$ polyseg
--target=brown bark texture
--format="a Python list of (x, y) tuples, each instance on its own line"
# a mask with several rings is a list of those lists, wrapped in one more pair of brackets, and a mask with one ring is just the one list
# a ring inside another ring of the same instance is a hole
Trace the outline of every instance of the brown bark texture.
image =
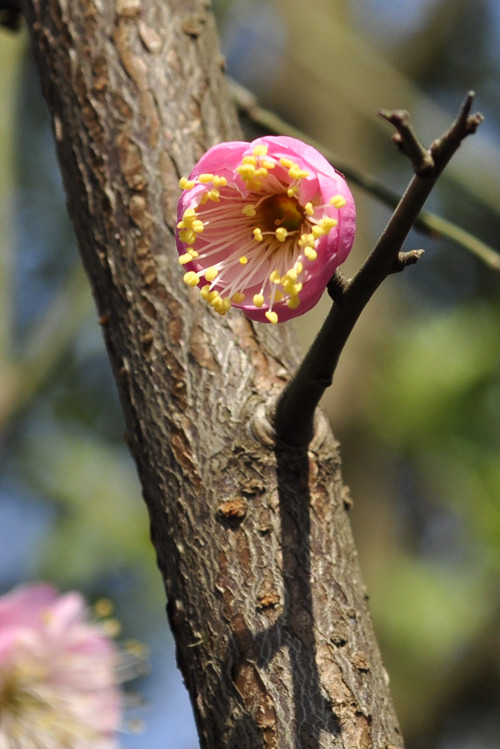
[(25, 13), (50, 114), (70, 212), (92, 288), (123, 407), (130, 448), (137, 465), (150, 518), (151, 533), (166, 591), (168, 616), (177, 644), (178, 662), (190, 695), (203, 749), (327, 749), (398, 749), (402, 744), (385, 673), (375, 641), (347, 515), (349, 500), (342, 484), (338, 448), (322, 416), (318, 414), (316, 434), (308, 450), (276, 445), (267, 413), (299, 360), (289, 326), (255, 325), (236, 310), (220, 318), (184, 284), (175, 249), (174, 233), (179, 176), (187, 175), (198, 157), (213, 143), (242, 137), (228, 93), (209, 4), (203, 0), (25, 0)]

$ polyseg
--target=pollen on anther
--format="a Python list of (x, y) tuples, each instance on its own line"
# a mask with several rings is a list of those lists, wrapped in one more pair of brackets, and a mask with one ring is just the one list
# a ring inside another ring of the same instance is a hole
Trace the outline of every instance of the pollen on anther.
[(241, 256), (239, 259), (239, 263), (242, 265), (244, 265), (248, 263), (248, 258), (245, 256)]
[(260, 228), (257, 227), (253, 229), (253, 235), (255, 240), (259, 242), (260, 242), (264, 239), (263, 238), (262, 232)]
[(179, 181), (179, 187), (184, 190), (188, 190), (192, 189), (195, 185), (195, 183), (193, 180), (189, 180), (185, 177), (182, 177)]
[(253, 303), (255, 307), (259, 307), (260, 309), (264, 303), (264, 298), (262, 294), (255, 294), (253, 297)]
[(193, 271), (189, 271), (184, 275), (183, 279), (185, 283), (189, 286), (196, 286), (198, 285), (200, 280), (197, 274)]
[(268, 319), (270, 323), (275, 324), (278, 322), (278, 316), (276, 312), (269, 310), (265, 312), (266, 319), (267, 318)]
[(294, 164), (290, 167), (289, 172), (289, 176), (293, 179), (302, 179), (308, 176), (309, 176), (309, 172), (306, 171), (301, 169), (298, 165)]
[(346, 205), (347, 201), (345, 197), (341, 195), (335, 195), (329, 201), (331, 205), (338, 209), (342, 208)]
[(254, 147), (253, 152), (254, 156), (266, 156), (268, 152), (268, 146), (264, 144), (259, 144)]
[(279, 227), (275, 232), (276, 237), (278, 241), (283, 242), (285, 241), (288, 234), (288, 233), (287, 229), (283, 227)]
[(207, 281), (213, 281), (217, 277), (219, 272), (217, 268), (213, 267), (211, 267), (206, 270), (204, 274)]

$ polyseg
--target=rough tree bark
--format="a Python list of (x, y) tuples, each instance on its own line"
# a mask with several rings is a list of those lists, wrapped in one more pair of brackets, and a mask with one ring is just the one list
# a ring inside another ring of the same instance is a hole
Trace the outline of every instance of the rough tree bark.
[(169, 620), (177, 643), (178, 661), (192, 700), (202, 748), (351, 749), (394, 749), (403, 746), (373, 631), (347, 516), (349, 499), (342, 485), (338, 448), (321, 414), (309, 450), (276, 445), (265, 411), (297, 365), (298, 357), (288, 326), (254, 325), (236, 310), (221, 319), (183, 283), (173, 244), (179, 176), (187, 173), (204, 150), (217, 141), (241, 137), (228, 94), (211, 14), (206, 0), (25, 0), (24, 9), (50, 114), (71, 216), (93, 290), (126, 421), (130, 448), (138, 467), (151, 524), (151, 533), (167, 595)]

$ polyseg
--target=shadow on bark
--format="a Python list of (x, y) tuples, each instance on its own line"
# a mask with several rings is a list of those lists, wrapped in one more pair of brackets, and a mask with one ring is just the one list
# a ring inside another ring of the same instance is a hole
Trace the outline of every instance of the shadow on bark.
[[(317, 668), (311, 581), (309, 464), (307, 450), (278, 445), (275, 450), (281, 533), (280, 544), (282, 555), (283, 599), (283, 611), (268, 628), (255, 633), (250, 630), (241, 612), (232, 618), (233, 637), (228, 649), (228, 656), (223, 669), (225, 688), (236, 689), (245, 706), (245, 717), (239, 715), (234, 722), (230, 716), (213, 716), (214, 746), (223, 746), (240, 749), (319, 749), (325, 745), (325, 735), (338, 736), (341, 730), (330, 703), (322, 692)], [(291, 694), (281, 695), (279, 708), (269, 694), (269, 685), (264, 683), (267, 668), (276, 669), (275, 657), (280, 659), (280, 668), (290, 671), (283, 678), (283, 683), (291, 684)], [(219, 705), (224, 703), (216, 696), (212, 704)], [(220, 736), (221, 726), (226, 728), (225, 737)], [(272, 607), (272, 600), (262, 604)]]

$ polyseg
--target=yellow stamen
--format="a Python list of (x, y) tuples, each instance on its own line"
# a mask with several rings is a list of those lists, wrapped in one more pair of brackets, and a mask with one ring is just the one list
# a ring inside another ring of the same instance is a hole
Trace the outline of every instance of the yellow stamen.
[(291, 281), (296, 282), (298, 273), (295, 267), (287, 271), (287, 272), (283, 277), (283, 281)]
[(229, 298), (218, 297), (215, 301), (214, 305), (213, 305), (216, 312), (221, 315), (225, 315), (231, 306), (231, 302)]
[(326, 216), (320, 220), (319, 224), (323, 229), (325, 233), (327, 233), (339, 223), (336, 219)]
[(303, 233), (300, 237), (298, 241), (299, 248), (300, 247), (311, 247), (313, 248), (315, 244), (315, 239), (313, 235), (314, 234)]
[(214, 175), (209, 173), (205, 173), (198, 176), (198, 181), (201, 183), (206, 183), (213, 182), (214, 178)]
[(316, 250), (310, 247), (306, 247), (304, 250), (304, 254), (308, 260), (313, 261), (317, 259), (317, 254)]
[(241, 256), (239, 259), (239, 263), (242, 265), (244, 265), (248, 263), (248, 258), (245, 256)]
[(179, 256), (178, 261), (181, 265), (184, 265), (193, 260), (193, 256), (189, 253), (188, 252)]
[(288, 233), (287, 229), (283, 227), (279, 227), (275, 232), (276, 237), (278, 241), (283, 242), (285, 241), (288, 234)]
[(238, 166), (235, 171), (239, 174), (244, 181), (252, 180), (255, 176), (256, 170), (254, 165), (248, 164), (243, 164)]
[(256, 215), (256, 211), (255, 206), (251, 204), (248, 204), (243, 207), (242, 212), (242, 213), (248, 217), (253, 217)]
[(225, 177), (219, 176), (216, 175), (213, 180), (213, 183), (215, 187), (223, 187), (227, 186), (227, 180)]
[(301, 179), (307, 177), (310, 173), (306, 171), (301, 169), (300, 168), (297, 164), (293, 164), (290, 168), (288, 174), (289, 172), (289, 176), (293, 179)]
[(204, 274), (207, 281), (211, 282), (212, 281), (216, 278), (219, 272), (217, 268), (213, 267), (211, 267), (206, 270)]
[(277, 270), (273, 270), (270, 275), (269, 278), (272, 283), (276, 283), (277, 284), (281, 283), (281, 278)]
[(199, 219), (192, 221), (192, 230), (196, 233), (202, 233), (204, 229), (204, 224), (202, 223), (204, 222)]
[(269, 310), (265, 312), (266, 319), (267, 318), (268, 319), (270, 323), (275, 324), (278, 322), (278, 316), (276, 312)]
[(289, 300), (287, 302), (287, 306), (291, 309), (295, 309), (299, 306), (300, 302), (298, 295), (292, 295), (294, 296), (290, 296)]
[(260, 309), (264, 303), (264, 296), (261, 294), (255, 294), (252, 301), (255, 307), (259, 307)]
[(193, 244), (196, 240), (196, 233), (191, 229), (182, 229), (179, 233), (179, 239), (183, 242), (189, 244)]
[(254, 147), (253, 152), (254, 156), (266, 156), (268, 152), (268, 146), (264, 144), (259, 144)]
[(259, 242), (261, 242), (263, 239), (262, 230), (259, 228), (257, 227), (253, 229), (253, 235), (255, 240)]
[(241, 292), (237, 292), (233, 295), (232, 300), (235, 303), (241, 303), (245, 298), (245, 294)]
[(311, 216), (314, 214), (314, 208), (311, 202), (307, 202), (305, 206), (304, 205), (304, 210), (306, 214), (306, 215)]
[(197, 274), (193, 271), (189, 271), (184, 275), (183, 279), (185, 283), (189, 286), (193, 287), (198, 285), (200, 280)]
[(329, 203), (335, 207), (335, 208), (339, 209), (346, 205), (347, 201), (345, 197), (341, 195), (335, 195), (330, 199)]
[(182, 177), (179, 181), (179, 187), (184, 190), (190, 190), (195, 186), (195, 182), (191, 180), (189, 180), (185, 177)]
[(207, 301), (211, 306), (215, 306), (220, 296), (219, 292), (217, 290), (213, 290), (211, 291), (210, 291), (207, 297)]

